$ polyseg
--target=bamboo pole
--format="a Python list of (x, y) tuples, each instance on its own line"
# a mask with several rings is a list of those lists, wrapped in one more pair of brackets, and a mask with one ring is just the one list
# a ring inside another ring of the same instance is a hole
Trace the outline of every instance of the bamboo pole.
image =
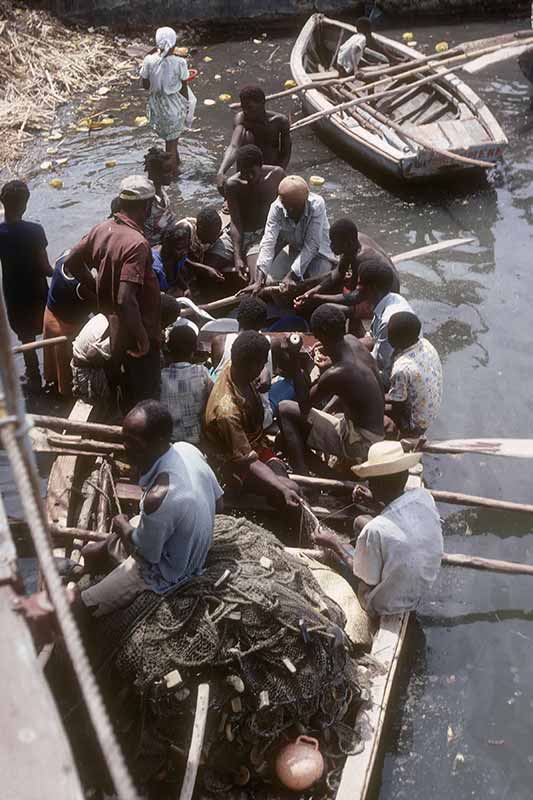
[(88, 422), (81, 422), (73, 421), (67, 418), (58, 417), (46, 415), (29, 415), (29, 419), (35, 426), (63, 431), (63, 430), (84, 435), (94, 435), (109, 439), (122, 439), (122, 427)]
[(13, 354), (21, 353), (56, 345), (68, 342), (68, 337), (63, 335), (61, 336), (53, 337), (15, 346), (12, 350)]

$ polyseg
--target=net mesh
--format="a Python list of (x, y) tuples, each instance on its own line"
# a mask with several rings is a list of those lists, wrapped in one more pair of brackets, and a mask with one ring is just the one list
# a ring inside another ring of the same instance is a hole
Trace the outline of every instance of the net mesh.
[[(345, 618), (342, 609), (324, 594), (310, 570), (287, 552), (272, 534), (247, 520), (221, 516), (216, 521), (214, 540), (203, 575), (163, 598), (146, 591), (131, 606), (99, 620), (96, 639), (109, 671), (118, 727), (125, 731), (123, 743), (137, 778), (144, 782), (157, 775), (181, 780), (180, 767), (185, 765), (193, 721), (198, 683), (210, 682), (210, 706), (196, 796), (252, 797), (260, 784), (262, 798), (280, 797), (271, 765), (279, 746), (303, 733), (319, 739), (327, 767), (317, 798), (333, 795), (346, 753), (357, 751), (359, 743), (354, 727), (356, 712), (364, 698), (364, 680), (357, 659), (361, 654), (344, 633)], [(163, 678), (178, 669), (181, 680), (169, 690)]]

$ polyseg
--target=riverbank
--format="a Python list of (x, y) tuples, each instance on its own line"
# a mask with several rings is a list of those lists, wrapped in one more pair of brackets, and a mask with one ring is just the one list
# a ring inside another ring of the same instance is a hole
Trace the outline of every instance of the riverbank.
[(14, 170), (14, 165), (22, 158), (25, 145), (36, 133), (58, 142), (62, 137), (62, 132), (54, 127), (58, 107), (84, 93), (94, 90), (101, 93), (106, 86), (115, 88), (131, 80), (134, 63), (127, 56), (122, 47), (127, 41), (107, 32), (70, 27), (43, 11), (28, 10), (27, 4), (0, 1), (0, 77), (2, 84), (0, 99), (0, 172)]

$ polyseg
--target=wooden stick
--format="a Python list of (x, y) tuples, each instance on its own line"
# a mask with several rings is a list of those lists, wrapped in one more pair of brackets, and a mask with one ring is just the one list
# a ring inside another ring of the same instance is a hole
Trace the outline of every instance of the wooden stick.
[(208, 683), (203, 683), (198, 686), (197, 702), (193, 728), (186, 769), (179, 797), (179, 800), (191, 800), (193, 793), (202, 751), (209, 705), (210, 688)]
[(83, 542), (96, 541), (106, 541), (109, 532), (98, 532), (90, 530), (81, 529), (76, 527), (64, 527), (51, 523), (49, 525), (49, 531), (52, 538), (57, 538), (62, 540), (66, 539), (79, 540)]
[(232, 305), (239, 303), (243, 299), (244, 295), (235, 294), (212, 302), (199, 307), (204, 311), (210, 312), (216, 310)]
[(494, 572), (498, 572), (510, 574), (522, 574), (533, 575), (533, 565), (521, 563), (490, 559), (475, 556), (471, 556), (460, 554), (452, 554), (444, 553), (442, 559), (442, 563), (452, 566), (457, 566)]
[(29, 419), (35, 426), (59, 430), (60, 431), (69, 431), (73, 433), (100, 436), (105, 439), (122, 440), (122, 427), (88, 422), (78, 422), (65, 418), (46, 415), (28, 415)]
[[(533, 565), (521, 563), (490, 559), (474, 556), (444, 553), (442, 557), (442, 564), (453, 566), (457, 566), (481, 570), (511, 574), (522, 574), (533, 575)], [(288, 552), (295, 555), (300, 554), (314, 559), (321, 562), (327, 562), (327, 554), (323, 549), (297, 548), (283, 548)]]
[(53, 346), (67, 342), (69, 338), (66, 336), (60, 336), (56, 337), (53, 337), (15, 346), (12, 350), (13, 354), (21, 353), (43, 348), (49, 346)]
[[(533, 514), (533, 505), (519, 503), (445, 491), (435, 490), (429, 490), (436, 501), (460, 505), (490, 508), (500, 510), (513, 511)], [(289, 477), (303, 487), (329, 490), (336, 493), (348, 493), (353, 491), (358, 484), (351, 481), (345, 481), (290, 474)]]

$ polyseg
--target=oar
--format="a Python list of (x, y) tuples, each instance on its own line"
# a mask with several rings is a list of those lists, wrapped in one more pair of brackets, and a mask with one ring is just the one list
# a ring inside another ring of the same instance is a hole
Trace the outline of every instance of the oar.
[[(458, 505), (489, 508), (493, 509), (533, 514), (533, 505), (519, 503), (452, 492), (428, 489), (436, 501), (454, 505)], [(358, 484), (352, 481), (345, 481), (290, 474), (289, 477), (304, 488), (312, 488), (325, 490), (334, 493), (351, 493)]]
[[(533, 565), (516, 562), (512, 562), (458, 554), (443, 553), (441, 563), (451, 566), (456, 566), (501, 573), (514, 574), (522, 574), (533, 575)], [(296, 555), (303, 555), (314, 559), (320, 562), (327, 563), (327, 555), (325, 551), (321, 549), (297, 548), (284, 548), (286, 552)]]
[(473, 453), (477, 454), (519, 458), (533, 458), (533, 439), (511, 439), (481, 438), (479, 439), (459, 439), (438, 441), (422, 443), (420, 450), (424, 452), (433, 453), (462, 454)]
[[(446, 240), (391, 256), (391, 260), (396, 264), (404, 261), (419, 258), (437, 252), (442, 251), (474, 242), (475, 238), (459, 238)], [(243, 295), (236, 294), (213, 302), (200, 307), (205, 311), (209, 312), (221, 309), (239, 303), (243, 297)]]
[(530, 45), (522, 45), (513, 47), (507, 47), (499, 51), (478, 58), (467, 64), (463, 67), (463, 71), (471, 75), (476, 74), (484, 69), (509, 60), (517, 58), (532, 49)]

